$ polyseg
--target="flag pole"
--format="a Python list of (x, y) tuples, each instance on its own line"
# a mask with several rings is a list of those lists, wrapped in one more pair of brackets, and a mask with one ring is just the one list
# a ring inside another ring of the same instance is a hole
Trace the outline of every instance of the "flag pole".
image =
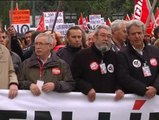
[(51, 33), (55, 32), (54, 31), (54, 30), (56, 23), (59, 12), (60, 4), (61, 6), (61, 1), (58, 1), (58, 5), (56, 11), (55, 19), (53, 24)]
[[(10, 23), (9, 28), (12, 24), (13, 20), (13, 10), (14, 0), (11, 0), (10, 9), (11, 13), (10, 11)], [(11, 36), (9, 36), (9, 42), (8, 45), (10, 51), (11, 49)]]
[(157, 2), (157, 0), (154, 0), (152, 6), (151, 11), (150, 9), (150, 14), (149, 14), (145, 24), (145, 25), (146, 30), (149, 23), (154, 9)]
[(10, 26), (12, 23), (13, 12), (13, 8), (14, 0), (11, 0), (11, 4), (10, 8), (11, 12), (10, 19)]

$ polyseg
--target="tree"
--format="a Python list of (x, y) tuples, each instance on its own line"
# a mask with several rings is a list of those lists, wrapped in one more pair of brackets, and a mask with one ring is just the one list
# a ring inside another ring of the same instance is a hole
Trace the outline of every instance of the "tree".
[[(101, 14), (103, 18), (108, 18), (108, 17), (112, 19), (112, 17), (115, 13), (116, 14), (122, 13), (122, 15), (131, 14), (133, 13), (134, 5), (134, 0), (89, 0), (83, 1), (79, 0), (73, 1), (69, 0), (65, 0), (61, 2), (63, 3), (62, 4), (60, 8), (61, 11), (64, 11), (64, 13), (75, 13), (77, 14), (77, 18), (79, 17), (81, 12), (82, 12), (84, 16), (87, 16), (91, 14)], [(45, 11), (56, 11), (58, 0), (48, 0), (50, 1), (42, 0), (37, 0), (39, 1), (34, 1), (35, 5), (35, 15), (42, 15), (42, 12)], [(0, 1), (0, 6), (1, 4), (0, 11), (0, 20), (5, 24), (9, 25), (9, 17), (8, 12), (10, 9), (10, 5), (11, 1)], [(19, 6), (19, 9), (29, 9), (31, 10), (31, 14), (33, 14), (33, 1), (29, 0), (15, 0), (14, 3), (14, 7), (16, 2), (18, 2)], [(153, 0), (150, 0), (150, 1), (152, 5)]]

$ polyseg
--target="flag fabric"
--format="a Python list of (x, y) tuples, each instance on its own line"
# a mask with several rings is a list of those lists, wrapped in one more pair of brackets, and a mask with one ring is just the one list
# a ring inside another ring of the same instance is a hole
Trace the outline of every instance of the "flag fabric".
[(87, 19), (83, 17), (83, 16), (82, 12), (78, 20), (78, 25), (80, 25), (82, 29), (86, 31), (87, 29), (87, 25), (88, 17)]
[(106, 25), (111, 26), (111, 20), (108, 18), (106, 21)]
[(159, 26), (159, 8), (157, 6), (155, 13), (155, 21), (154, 28), (158, 26)]
[(134, 0), (135, 5), (138, 1), (139, 0)]
[(155, 20), (158, 16), (159, 18), (159, 8), (157, 6), (155, 14)]
[(126, 21), (130, 21), (130, 18), (128, 14), (127, 14), (125, 18)]
[(86, 32), (87, 28), (87, 22), (86, 18), (83, 18), (83, 22), (82, 26), (83, 30), (85, 30)]
[(79, 18), (78, 21), (78, 25), (83, 25), (83, 14), (81, 13)]
[(44, 25), (44, 16), (43, 14), (38, 25), (37, 30), (38, 31), (44, 31), (45, 30)]
[(87, 18), (87, 15), (85, 19), (87, 24), (89, 21), (88, 17)]
[(19, 10), (18, 3), (16, 3), (16, 5), (15, 10)]
[[(134, 9), (134, 19), (137, 19), (143, 22), (144, 23), (146, 23), (148, 17), (150, 13), (151, 8), (151, 4), (150, 4), (149, 0), (137, 0), (139, 1), (135, 0), (133, 1), (136, 2)], [(150, 22), (148, 24), (146, 32), (149, 34), (151, 34), (152, 33), (153, 25), (155, 21), (154, 15), (152, 15), (151, 18)]]
[(134, 18), (134, 14), (131, 14), (130, 19), (131, 20), (135, 19)]

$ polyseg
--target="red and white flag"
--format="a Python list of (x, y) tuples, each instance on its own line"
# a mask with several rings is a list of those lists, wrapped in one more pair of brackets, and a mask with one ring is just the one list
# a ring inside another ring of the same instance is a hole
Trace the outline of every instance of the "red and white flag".
[(83, 17), (83, 16), (82, 12), (78, 20), (78, 25), (80, 25), (84, 31), (85, 30), (87, 29), (87, 19)]
[[(136, 2), (134, 9), (134, 19), (136, 19), (140, 20), (144, 23), (146, 23), (148, 17), (150, 13), (151, 8), (151, 4), (150, 4), (149, 0), (134, 0), (135, 4)], [(148, 24), (146, 32), (150, 34), (152, 33), (153, 25), (155, 21), (154, 15), (152, 15), (151, 18), (150, 22)]]
[(18, 3), (16, 3), (16, 5), (15, 10), (19, 10)]
[(83, 25), (83, 14), (81, 13), (79, 18), (78, 21), (78, 25)]
[(135, 19), (134, 18), (134, 14), (131, 14), (130, 19), (131, 20)]
[(155, 14), (155, 21), (154, 28), (158, 26), (159, 26), (159, 8), (157, 6)]
[(87, 18), (87, 15), (85, 19), (87, 24), (89, 21), (88, 17)]
[(131, 20), (128, 14), (127, 14), (125, 18), (126, 21), (130, 21)]
[(43, 14), (38, 25), (37, 30), (38, 31), (44, 31), (45, 30), (44, 25), (44, 16)]
[(106, 21), (106, 25), (111, 26), (111, 20), (108, 18)]

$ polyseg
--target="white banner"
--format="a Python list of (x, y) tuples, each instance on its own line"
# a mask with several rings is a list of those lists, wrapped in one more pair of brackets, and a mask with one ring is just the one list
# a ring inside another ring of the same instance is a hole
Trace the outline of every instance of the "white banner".
[[(55, 20), (56, 12), (43, 12), (44, 18), (44, 26), (46, 30), (49, 29), (47, 30), (52, 30), (53, 24)], [(63, 12), (59, 12), (58, 15), (56, 23), (56, 25), (63, 24), (64, 22)]]
[(26, 24), (12, 24), (16, 30), (16, 32), (23, 34), (24, 34), (28, 31), (30, 30), (30, 23)]
[(69, 28), (75, 26), (75, 23), (67, 23), (63, 24), (59, 24), (55, 26), (55, 31), (57, 31), (61, 33), (63, 37), (64, 36), (65, 36)]
[(95, 102), (90, 102), (87, 100), (87, 96), (86, 96), (81, 93), (77, 93), (73, 92), (69, 93), (60, 93), (52, 92), (47, 94), (43, 93), (39, 96), (34, 96), (29, 92), (31, 91), (25, 91), (19, 90), (19, 94), (16, 98), (12, 100), (7, 97), (8, 95), (8, 90), (0, 90), (0, 120), (158, 120), (159, 118), (159, 96), (157, 96), (152, 99), (146, 99), (146, 98), (133, 95), (129, 94), (125, 95), (123, 99), (119, 101), (115, 101), (114, 98), (114, 94), (97, 94), (97, 97)]
[(101, 15), (100, 14), (96, 14), (94, 15), (89, 15), (89, 20), (90, 22), (89, 23), (91, 27), (92, 30), (94, 30), (97, 26), (102, 24), (101, 17)]
[(89, 18), (90, 24), (100, 25), (101, 23), (101, 15), (100, 14), (98, 15), (89, 15)]

